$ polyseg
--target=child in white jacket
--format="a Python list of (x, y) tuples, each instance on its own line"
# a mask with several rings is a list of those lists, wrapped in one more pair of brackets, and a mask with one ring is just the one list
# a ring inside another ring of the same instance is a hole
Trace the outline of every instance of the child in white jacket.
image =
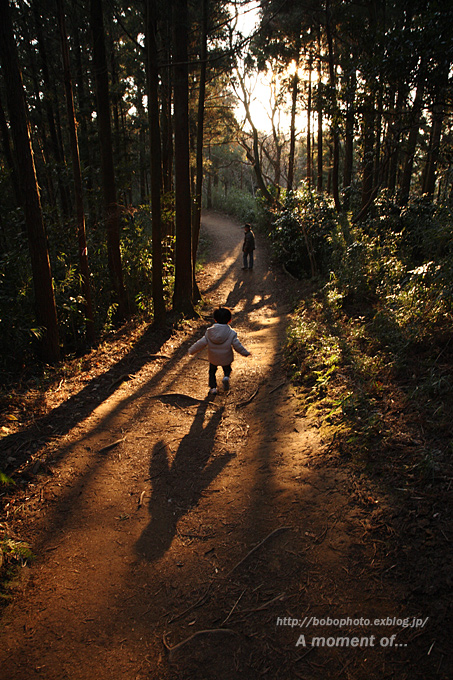
[(214, 311), (214, 320), (217, 322), (207, 330), (203, 338), (194, 343), (188, 350), (189, 355), (193, 355), (200, 351), (206, 347), (208, 348), (209, 372), (209, 382), (210, 394), (217, 395), (217, 388), (216, 373), (218, 366), (222, 367), (224, 372), (223, 385), (225, 390), (229, 390), (229, 380), (231, 372), (231, 364), (234, 359), (233, 349), (245, 357), (252, 355), (240, 342), (235, 331), (229, 327), (232, 319), (231, 311), (225, 307), (220, 307)]

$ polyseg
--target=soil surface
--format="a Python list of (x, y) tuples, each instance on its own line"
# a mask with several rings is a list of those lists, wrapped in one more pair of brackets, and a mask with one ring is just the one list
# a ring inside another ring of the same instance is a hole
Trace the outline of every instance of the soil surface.
[[(370, 478), (328, 457), (329, 442), (323, 442), (317, 424), (303, 416), (305, 409), (286, 377), (282, 352), (288, 318), (297, 296), (297, 283), (273, 267), (259, 234), (254, 271), (241, 270), (242, 225), (222, 216), (206, 212), (202, 231), (210, 243), (209, 259), (198, 279), (205, 302), (205, 318), (185, 322), (159, 334), (150, 329), (118, 339), (118, 354), (98, 349), (77, 381), (63, 380), (47, 398), (47, 415), (3, 439), (3, 453), (12, 468), (22, 466), (22, 487), (4, 503), (4, 526), (29, 542), (36, 558), (22, 569), (9, 604), (3, 609), (0, 636), (0, 679), (18, 680), (39, 677), (49, 680), (232, 679), (311, 679), (453, 678), (451, 649), (441, 633), (444, 613), (437, 600), (431, 608), (426, 597), (417, 597), (400, 567), (389, 517), (396, 512), (386, 491)], [(230, 391), (223, 392), (220, 374), (218, 396), (208, 397), (206, 353), (189, 358), (186, 351), (211, 323), (211, 312), (221, 303), (233, 310), (233, 327), (252, 357), (235, 356)]]

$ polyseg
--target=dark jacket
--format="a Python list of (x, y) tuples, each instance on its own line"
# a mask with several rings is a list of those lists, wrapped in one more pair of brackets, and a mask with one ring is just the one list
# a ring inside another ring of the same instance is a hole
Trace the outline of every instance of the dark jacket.
[(245, 232), (243, 247), (243, 249), (242, 247), (243, 252), (251, 252), (256, 249), (255, 248), (255, 239), (253, 231), (249, 231)]

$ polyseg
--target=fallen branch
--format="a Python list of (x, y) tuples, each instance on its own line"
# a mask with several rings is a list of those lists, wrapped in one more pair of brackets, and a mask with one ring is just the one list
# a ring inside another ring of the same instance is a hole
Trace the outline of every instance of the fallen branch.
[(122, 437), (124, 438), (119, 439), (112, 443), (107, 445), (100, 449), (99, 449), (98, 453), (101, 453), (111, 449), (112, 448), (116, 446), (122, 442), (126, 440), (126, 437)]
[(240, 635), (236, 631), (229, 629), (225, 629), (220, 628), (216, 629), (209, 629), (198, 631), (184, 640), (172, 647), (169, 646), (165, 639), (165, 636), (163, 636), (163, 643), (168, 653), (169, 658), (178, 650), (187, 644), (192, 640), (202, 635), (221, 634), (227, 634)]
[(244, 401), (237, 404), (236, 403), (236, 408), (241, 408), (247, 405), (254, 399), (258, 392), (260, 388), (260, 385), (256, 390), (251, 396), (251, 397)]
[(221, 625), (224, 625), (228, 620), (236, 607), (246, 591), (246, 589), (244, 589), (239, 597), (236, 601), (226, 618), (222, 621)]
[(225, 577), (226, 578), (228, 577), (240, 566), (255, 552), (266, 542), (272, 537), (281, 532), (291, 530), (293, 527), (280, 527), (273, 531), (257, 545), (245, 555), (245, 557), (239, 562), (229, 571)]
[(254, 613), (259, 612), (265, 609), (275, 602), (283, 600), (286, 596), (286, 593), (281, 593), (279, 595), (264, 603), (258, 607), (253, 609), (247, 610), (242, 610), (238, 613), (242, 615), (246, 613), (246, 615)]
[(281, 387), (285, 385), (287, 381), (285, 380), (279, 384), (271, 390), (270, 390), (269, 394), (271, 394), (277, 390)]
[(183, 616), (199, 606), (203, 604), (207, 597), (212, 586), (213, 582), (211, 582), (204, 593), (195, 604), (191, 605), (187, 608), (169, 620), (168, 623), (169, 624), (173, 623), (183, 617)]

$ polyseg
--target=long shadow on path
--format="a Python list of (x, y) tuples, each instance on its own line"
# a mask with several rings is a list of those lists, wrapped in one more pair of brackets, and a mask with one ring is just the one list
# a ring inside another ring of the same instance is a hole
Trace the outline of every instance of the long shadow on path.
[(154, 446), (150, 462), (150, 478), (152, 482), (152, 494), (148, 509), (151, 517), (150, 521), (137, 542), (136, 553), (150, 562), (154, 562), (164, 555), (169, 548), (176, 533), (178, 521), (193, 508), (197, 505), (202, 493), (221, 472), (234, 455), (227, 452), (212, 458), (212, 454), (216, 433), (224, 411), (223, 407), (216, 410), (206, 425), (205, 420), (210, 402), (208, 398), (200, 404), (188, 434), (183, 437), (172, 461), (167, 444), (161, 440)]

